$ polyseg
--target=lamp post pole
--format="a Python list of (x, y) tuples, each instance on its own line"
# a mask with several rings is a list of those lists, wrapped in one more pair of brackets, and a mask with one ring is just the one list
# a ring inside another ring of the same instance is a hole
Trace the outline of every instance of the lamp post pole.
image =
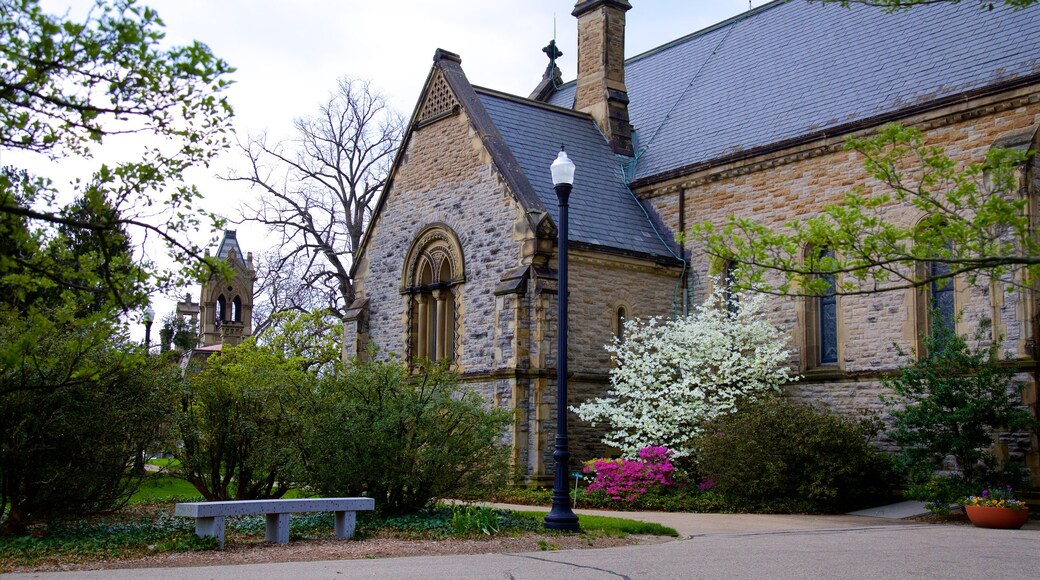
[(549, 529), (568, 531), (579, 531), (578, 516), (572, 511), (568, 481), (569, 463), (570, 456), (567, 431), (567, 420), (568, 298), (568, 219), (569, 197), (572, 189), (575, 167), (561, 146), (561, 151), (551, 167), (554, 188), (558, 198), (560, 222), (558, 228), (558, 325), (557, 348), (557, 429), (553, 457), (555, 461), (551, 511), (544, 517), (544, 526)]
[(148, 354), (150, 347), (150, 335), (152, 323), (154, 319), (154, 311), (151, 306), (147, 306), (143, 312), (141, 319), (145, 326), (145, 340), (144, 338), (145, 353)]

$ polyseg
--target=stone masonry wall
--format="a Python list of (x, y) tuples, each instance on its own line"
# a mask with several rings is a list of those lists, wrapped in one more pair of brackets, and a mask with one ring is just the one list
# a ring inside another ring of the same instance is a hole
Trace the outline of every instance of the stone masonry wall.
[[(840, 139), (827, 143), (821, 142), (709, 170), (641, 190), (640, 194), (652, 203), (672, 231), (679, 231), (679, 195), (685, 195), (685, 225), (688, 232), (695, 223), (707, 221), (721, 226), (729, 215), (752, 217), (770, 227), (781, 227), (786, 221), (814, 216), (825, 205), (839, 203), (845, 191), (860, 185), (880, 193), (886, 187), (868, 177), (858, 154), (840, 149)], [(877, 373), (894, 369), (907, 359), (898, 355), (899, 348), (908, 353), (917, 349), (916, 304), (919, 299), (913, 291), (896, 291), (881, 294), (839, 297), (839, 373), (813, 380), (811, 373), (788, 389), (793, 396), (851, 414), (863, 409), (881, 410), (877, 399), (882, 390)], [(961, 163), (980, 161), (996, 140), (1040, 123), (1040, 95), (1019, 95), (972, 112), (966, 105), (904, 121), (908, 125), (918, 124), (925, 133), (927, 144), (940, 146)], [(956, 331), (972, 336), (984, 318), (995, 322), (1002, 349), (1016, 356), (1026, 356), (1026, 341), (1031, 332), (1024, 318), (1023, 294), (998, 284), (972, 286), (960, 278), (955, 282), (956, 308), (962, 314)], [(797, 368), (801, 358), (799, 305), (805, 302), (795, 299), (771, 298), (769, 313), (773, 321), (789, 332), (798, 353), (792, 363)], [(693, 295), (702, 300), (709, 290), (709, 259), (701, 247), (690, 241)], [(919, 220), (921, 215), (908, 206), (887, 207), (885, 217), (908, 226)], [(1030, 383), (1026, 390), (1026, 402), (1035, 401), (1035, 387)], [(1032, 194), (1040, 192), (1034, 182)], [(1034, 457), (1030, 463), (1040, 465)]]
[[(459, 335), (455, 369), (464, 376), (463, 387), (482, 394), (490, 403), (510, 408), (525, 401), (516, 401), (509, 381), (496, 380), (489, 375), (512, 362), (502, 357), (501, 342), (495, 342), (496, 297), (494, 291), (504, 271), (519, 265), (519, 242), (510, 235), (516, 220), (524, 217), (519, 205), (499, 177), (487, 153), (463, 112), (421, 128), (413, 133), (380, 216), (373, 225), (366, 251), (358, 267), (357, 286), (359, 294), (370, 298), (366, 320), (369, 339), (378, 347), (380, 357), (408, 355), (408, 296), (400, 294), (405, 257), (420, 230), (433, 223), (447, 224), (458, 237), (462, 248), (466, 282), (455, 287)], [(503, 444), (511, 445), (517, 436), (526, 437), (526, 426), (519, 425), (503, 435)]]
[[(681, 269), (660, 267), (649, 263), (584, 253), (572, 253), (570, 263), (570, 298), (569, 309), (570, 327), (568, 368), (575, 376), (568, 384), (569, 401), (572, 406), (603, 395), (610, 389), (607, 374), (613, 366), (605, 346), (615, 336), (614, 319), (618, 305), (625, 305), (629, 319), (659, 315), (670, 316)], [(600, 424), (594, 427), (569, 413), (569, 431), (572, 454), (576, 462), (603, 456), (611, 452), (601, 441), (606, 425)], [(555, 380), (553, 380), (549, 416), (555, 417)], [(547, 452), (547, 458), (551, 458), (551, 447)]]
[(513, 197), (501, 181), (482, 145), (471, 129), (466, 115), (462, 113), (424, 127), (413, 133), (382, 211), (372, 228), (369, 241), (358, 270), (358, 292), (371, 298), (368, 315), (370, 339), (379, 346), (382, 357), (394, 353), (404, 357), (407, 352), (408, 300), (400, 294), (404, 259), (416, 236), (427, 225), (439, 222), (448, 225), (458, 237), (463, 248), (466, 282), (455, 289), (461, 294), (456, 300), (461, 321), (457, 371), (464, 373), (492, 370), (494, 357), (490, 322), (495, 316), (495, 287), (504, 271), (517, 265), (518, 243), (509, 236), (515, 217), (522, 213)]

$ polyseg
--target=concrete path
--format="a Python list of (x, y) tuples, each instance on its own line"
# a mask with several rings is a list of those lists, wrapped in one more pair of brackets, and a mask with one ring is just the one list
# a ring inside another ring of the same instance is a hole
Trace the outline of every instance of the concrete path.
[[(709, 534), (732, 533), (752, 533), (859, 528), (877, 526), (908, 525), (908, 521), (883, 517), (869, 517), (849, 515), (771, 515), (749, 514), (700, 514), (665, 512), (628, 512), (599, 510), (575, 509), (578, 515), (588, 514), (624, 518), (656, 523), (673, 528), (684, 538)], [(506, 509), (522, 511), (548, 510), (538, 507), (496, 503), (492, 504), (480, 504)]]
[(892, 519), (857, 516), (821, 516), (682, 514), (650, 512), (606, 512), (579, 509), (577, 513), (592, 513), (652, 521), (678, 529), (683, 539), (658, 544), (574, 551), (422, 557), (179, 568), (163, 568), (13, 575), (9, 578), (68, 579), (166, 579), (205, 580), (223, 578), (273, 579), (352, 578), (511, 579), (524, 580), (626, 578), (927, 578), (1038, 578), (1040, 554), (1040, 521), (1032, 520), (1021, 530), (984, 530), (965, 525), (926, 525)]

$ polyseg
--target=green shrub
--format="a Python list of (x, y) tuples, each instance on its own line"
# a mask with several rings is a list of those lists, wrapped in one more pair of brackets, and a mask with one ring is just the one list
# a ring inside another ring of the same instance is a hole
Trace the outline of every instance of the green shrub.
[(126, 501), (142, 481), (132, 465), (142, 446), (164, 439), (165, 424), (174, 409), (173, 372), (155, 357), (146, 357), (113, 331), (100, 324), (84, 329), (65, 324), (40, 333), (30, 320), (0, 309), (0, 534), (24, 534), (32, 522), (110, 511)]
[(891, 472), (889, 458), (868, 444), (869, 426), (861, 421), (855, 421), (781, 398), (776, 397), (745, 404), (735, 413), (719, 417), (708, 423), (703, 434), (695, 442), (700, 471), (709, 481), (714, 480), (713, 490), (752, 500), (783, 500), (809, 503), (815, 510), (832, 511), (855, 506), (886, 492)]
[[(960, 480), (970, 488), (969, 493), (981, 491), (983, 484), (1000, 482), (1006, 476), (998, 473), (1011, 466), (998, 466), (993, 451), (994, 436), (997, 432), (1036, 429), (1037, 423), (1021, 404), (1020, 385), (1013, 384), (1014, 366), (1002, 364), (995, 346), (970, 348), (966, 339), (940, 325), (935, 325), (934, 333), (926, 339), (926, 356), (901, 368), (898, 375), (883, 382), (895, 395), (885, 399), (895, 422), (889, 435), (900, 447), (898, 467), (921, 492), (934, 488), (938, 495), (920, 497), (925, 501), (945, 501), (940, 485), (932, 481), (935, 472), (946, 469), (949, 457), (955, 461)], [(975, 340), (982, 339), (981, 329)]]
[(401, 361), (354, 362), (348, 369), (335, 371), (322, 378), (311, 432), (307, 436), (306, 482), (321, 495), (367, 496), (375, 498), (376, 509), (387, 515), (415, 512), (437, 500), (474, 488), (504, 484), (507, 476), (507, 450), (500, 440), (512, 416), (505, 409), (490, 408), (486, 399), (458, 384), (457, 376), (433, 365), (413, 374)]
[(300, 467), (299, 434), (307, 420), (313, 376), (300, 369), (296, 361), (273, 349), (257, 345), (252, 338), (237, 346), (224, 348), (219, 355), (210, 357), (198, 373), (189, 373), (183, 408), (178, 421), (179, 433), (183, 446), (176, 449), (179, 473), (208, 500), (279, 498), (284, 495), (297, 478)]
[(907, 498), (924, 502), (926, 508), (933, 513), (944, 515), (950, 513), (950, 506), (964, 498), (975, 494), (976, 486), (966, 482), (959, 476), (953, 475), (945, 476), (932, 476), (925, 479), (919, 479), (911, 481), (905, 494)]

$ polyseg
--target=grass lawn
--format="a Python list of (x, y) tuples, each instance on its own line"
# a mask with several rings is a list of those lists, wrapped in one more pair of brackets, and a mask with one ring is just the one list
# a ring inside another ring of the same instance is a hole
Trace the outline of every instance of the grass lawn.
[[(129, 503), (134, 504), (159, 500), (197, 501), (203, 501), (202, 497), (192, 484), (178, 477), (161, 473), (152, 473), (147, 475), (136, 493), (131, 496)], [(283, 497), (287, 499), (309, 497), (303, 490), (291, 489)]]
[[(588, 515), (579, 515), (579, 522), (582, 532), (595, 532), (611, 536), (638, 535), (660, 535), (678, 537), (678, 533), (675, 529), (655, 523), (612, 517)], [(524, 511), (515, 513), (541, 522), (548, 512), (544, 511)]]
[(180, 478), (162, 474), (148, 474), (145, 478), (137, 492), (131, 496), (129, 503), (134, 504), (162, 499), (181, 498), (185, 499), (194, 498), (201, 500), (201, 496), (192, 484)]

